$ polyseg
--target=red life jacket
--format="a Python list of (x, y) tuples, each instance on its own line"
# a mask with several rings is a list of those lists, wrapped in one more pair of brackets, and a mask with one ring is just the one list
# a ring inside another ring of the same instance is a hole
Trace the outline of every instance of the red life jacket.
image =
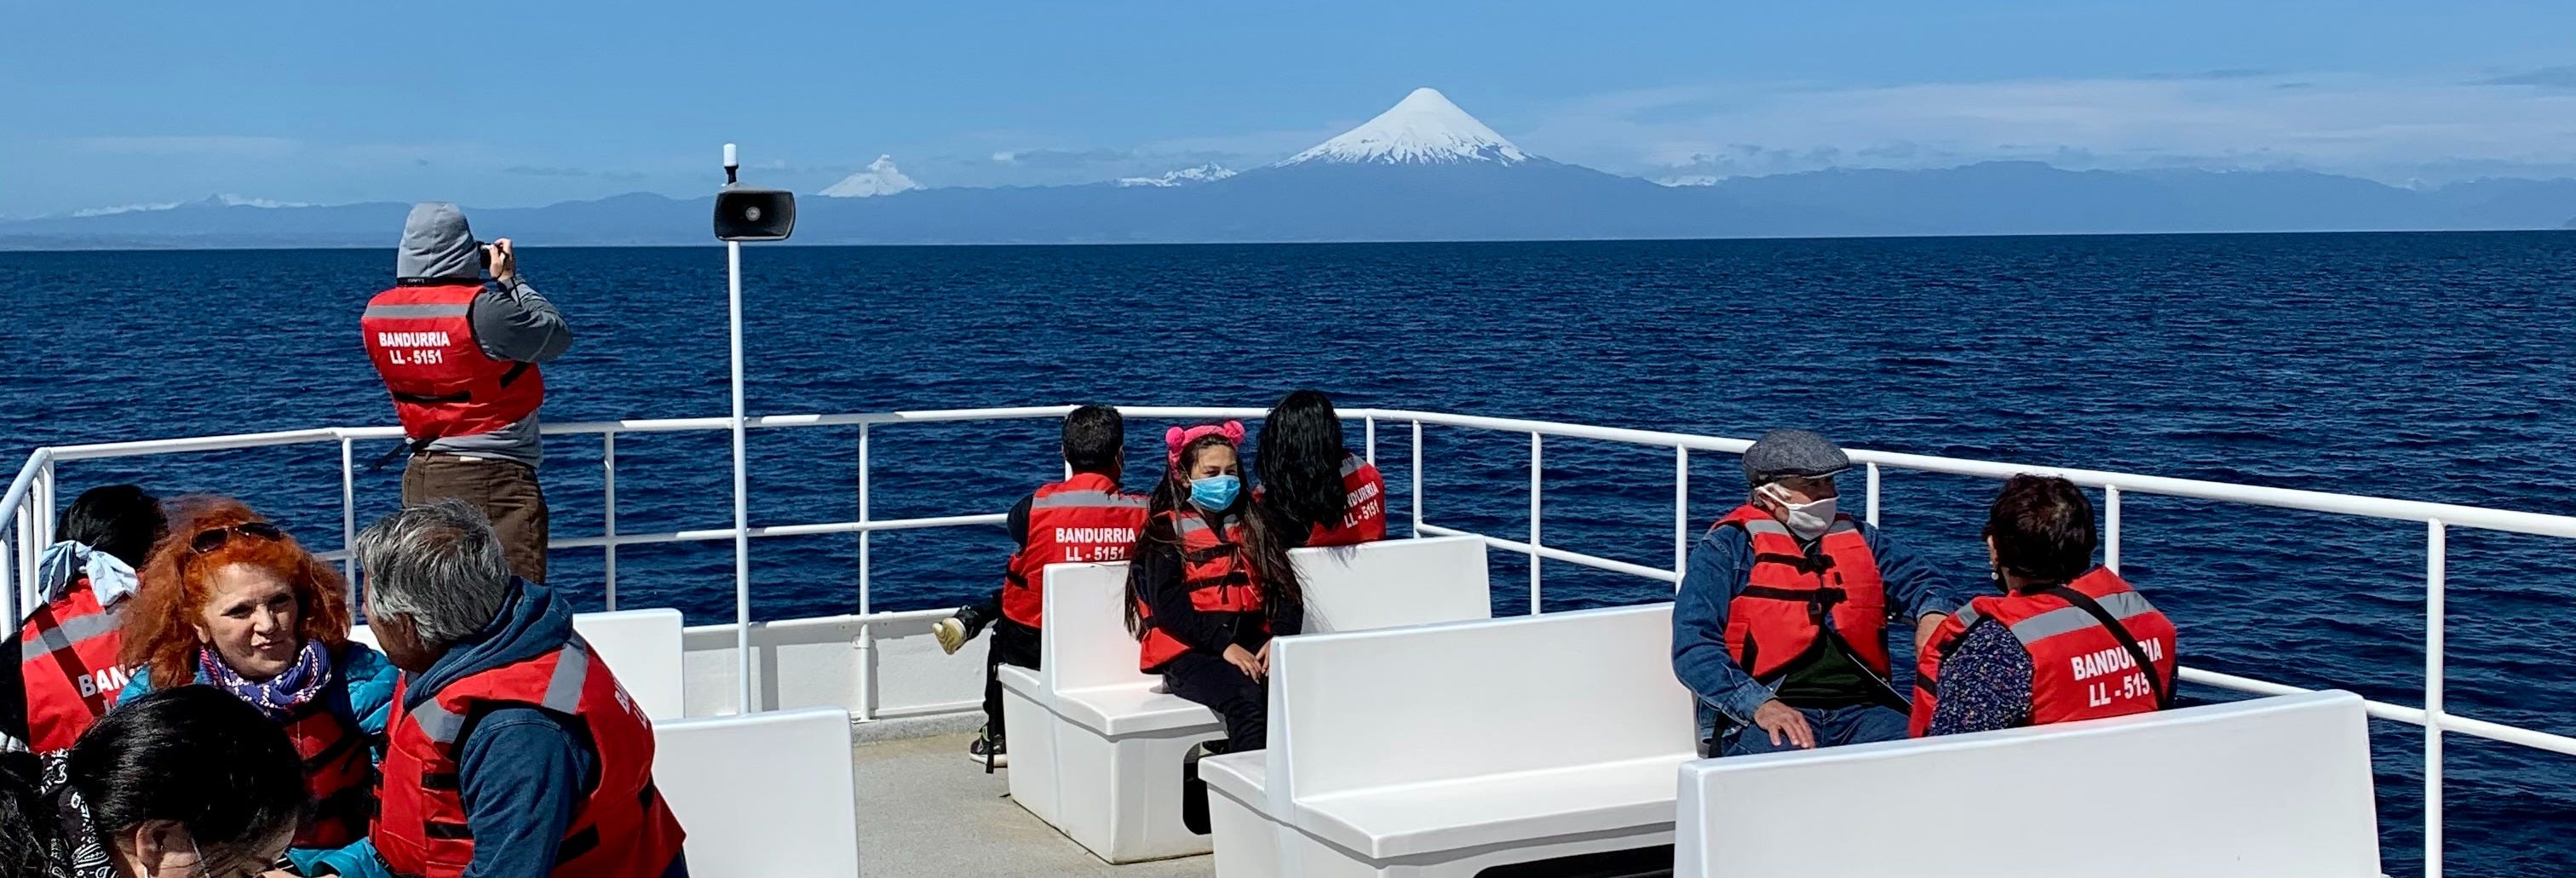
[[(1208, 525), (1206, 518), (1194, 511), (1185, 515), (1164, 514), (1163, 520), (1177, 529), (1183, 565), (1182, 580), (1193, 607), (1199, 611), (1245, 614), (1266, 633), (1268, 628), (1262, 587), (1246, 553), (1240, 519), (1228, 519), (1222, 532)], [(1150, 606), (1139, 596), (1137, 609), (1147, 628), (1140, 644), (1140, 670), (1152, 672), (1190, 650), (1187, 645), (1152, 625)]]
[(545, 398), (542, 375), (534, 364), (496, 359), (486, 354), (475, 339), (470, 316), (472, 304), (483, 290), (479, 282), (433, 286), (398, 286), (378, 294), (369, 304), (360, 323), (371, 360), (390, 393), (407, 436), (415, 442), (492, 432), (525, 419), (536, 412)]
[(314, 804), (311, 813), (299, 825), (291, 846), (301, 848), (342, 848), (364, 837), (375, 810), (375, 772), (366, 735), (327, 699), (316, 698), (299, 707), (282, 725), (305, 767), (308, 791)]
[(1350, 545), (1385, 539), (1384, 483), (1379, 470), (1358, 455), (1347, 455), (1341, 467), (1343, 487), (1346, 497), (1345, 515), (1339, 523), (1331, 525), (1320, 523), (1313, 526), (1305, 545), (1310, 547)]
[[(422, 878), (456, 878), (472, 860), (474, 845), (460, 791), (458, 756), (465, 726), (493, 706), (532, 706), (572, 720), (571, 727), (585, 731), (597, 758), (595, 781), (567, 829), (549, 875), (559, 878), (633, 878), (660, 875), (681, 852), (684, 832), (654, 787), (650, 773), (654, 754), (653, 727), (604, 665), (577, 636), (560, 649), (526, 660), (482, 671), (447, 684), (429, 700), (394, 719), (382, 768), (381, 804), (370, 835), (382, 861), (394, 874)], [(396, 689), (395, 705), (404, 704), (407, 674)]]
[(21, 660), (31, 751), (42, 754), (68, 749), (88, 727), (115, 705), (129, 679), (128, 669), (117, 661), (121, 646), (120, 619), (100, 606), (87, 576), (75, 575), (60, 598), (33, 609), (21, 628)]
[(1815, 554), (1809, 555), (1783, 523), (1749, 503), (1720, 520), (1715, 527), (1736, 527), (1746, 531), (1755, 557), (1745, 590), (1731, 600), (1725, 638), (1731, 657), (1755, 680), (1770, 683), (1811, 651), (1825, 647), (1829, 630), (1864, 666), (1884, 680), (1890, 671), (1885, 632), (1887, 610), (1884, 586), (1878, 566), (1860, 530), (1848, 516), (1839, 516), (1820, 540)]
[[(2007, 626), (2031, 657), (2033, 671), (2029, 724), (2038, 725), (2149, 712), (2170, 705), (2176, 670), (2176, 627), (2114, 572), (2098, 567), (2062, 587), (2028, 593), (1979, 596), (1937, 628), (1920, 659), (1910, 725), (1914, 737), (1927, 735), (1937, 701), (1939, 666), (1977, 622), (1990, 618)], [(2118, 626), (2106, 624), (2070, 593), (2088, 598)], [(2130, 643), (2146, 656), (2153, 673), (2141, 671)]]
[(1148, 498), (1120, 491), (1114, 478), (1082, 472), (1066, 480), (1041, 487), (1032, 497), (1027, 518), (1027, 541), (1009, 560), (1000, 602), (1005, 617), (1032, 628), (1042, 626), (1043, 596), (1043, 569), (1047, 564), (1124, 561), (1146, 516)]

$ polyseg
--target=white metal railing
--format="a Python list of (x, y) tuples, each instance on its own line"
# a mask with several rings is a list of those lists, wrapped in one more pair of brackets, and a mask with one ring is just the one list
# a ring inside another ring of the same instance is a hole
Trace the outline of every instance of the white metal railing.
[[(1375, 461), (1379, 421), (1408, 423), (1411, 428), (1411, 522), (1415, 535), (1475, 535), (1491, 547), (1529, 556), (1530, 613), (1541, 613), (1542, 563), (1548, 559), (1676, 584), (1684, 571), (1692, 537), (1688, 474), (1693, 451), (1740, 454), (1751, 441), (1691, 434), (1392, 409), (1346, 409), (1343, 417), (1363, 422), (1365, 457)], [(2453, 714), (2443, 708), (2446, 530), (2459, 527), (2576, 539), (2576, 517), (2141, 475), (1860, 450), (1848, 453), (1864, 469), (1867, 521), (1878, 522), (1883, 468), (1997, 479), (2028, 473), (2055, 475), (2104, 492), (2104, 564), (2117, 569), (2121, 554), (2123, 493), (2139, 493), (2424, 523), (2427, 543), (2424, 705), (2420, 708), (2367, 700), (2369, 715), (2424, 728), (2425, 875), (2439, 878), (2442, 833), (2442, 735), (2453, 732), (2566, 755), (2576, 755), (2576, 738)], [(1547, 546), (1541, 538), (1545, 436), (1673, 449), (1675, 459), (1673, 561), (1669, 569)], [(15, 525), (14, 540), (0, 541), (0, 571), (15, 569), (17, 588), (1, 589), (11, 620), (35, 593), (37, 552), (51, 540), (57, 462), (333, 442), (340, 444), (343, 546), (323, 556), (353, 566), (347, 547), (356, 531), (354, 442), (401, 439), (399, 427), (340, 428), (48, 447), (34, 450), (0, 501), (0, 526)], [(1427, 425), (1528, 434), (1530, 445), (1529, 539), (1524, 542), (1437, 525), (1425, 519), (1423, 425)], [(746, 429), (852, 426), (858, 430), (857, 517), (850, 521), (744, 527), (743, 538), (841, 533), (858, 534), (858, 615), (862, 621), (890, 621), (908, 614), (874, 612), (870, 594), (870, 535), (876, 531), (1000, 524), (1001, 514), (875, 520), (869, 510), (871, 429), (877, 425), (1055, 418), (1071, 410), (1068, 406), (748, 417)], [(546, 424), (544, 434), (601, 436), (602, 535), (553, 539), (555, 549), (600, 548), (607, 606), (618, 603), (616, 553), (621, 545), (736, 540), (735, 527), (624, 533), (617, 526), (616, 439), (619, 434), (731, 430), (731, 417)], [(2187, 667), (2179, 671), (2185, 681), (2264, 696), (2304, 691), (2284, 684)], [(1263, 410), (1245, 408), (1121, 406), (1127, 417), (1146, 419), (1260, 418)], [(861, 685), (874, 690), (876, 666), (867, 662)]]

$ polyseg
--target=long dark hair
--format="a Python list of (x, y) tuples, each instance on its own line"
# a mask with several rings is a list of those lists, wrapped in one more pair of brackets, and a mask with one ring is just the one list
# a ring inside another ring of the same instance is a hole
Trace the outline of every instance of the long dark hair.
[(1306, 525), (1338, 524), (1346, 513), (1346, 500), (1340, 469), (1348, 455), (1339, 418), (1329, 398), (1318, 390), (1300, 389), (1285, 396), (1264, 418), (1255, 458), (1265, 502), (1290, 520)]
[(206, 685), (164, 688), (124, 702), (92, 726), (67, 753), (66, 784), (51, 791), (37, 792), (38, 765), (17, 753), (0, 760), (0, 876), (47, 875), (44, 850), (51, 846), (72, 847), (85, 840), (62, 839), (58, 815), (66, 791), (77, 791), (102, 844), (115, 851), (115, 836), (147, 821), (168, 820), (185, 827), (200, 853), (211, 858), (238, 857), (249, 846), (281, 837), (294, 828), (308, 799), (302, 763), (282, 729), (238, 698)]
[(122, 560), (131, 568), (141, 570), (154, 544), (164, 535), (167, 525), (166, 518), (158, 499), (138, 486), (129, 483), (95, 487), (84, 492), (57, 517), (56, 539), (77, 541)]
[[(1138, 607), (1144, 599), (1142, 576), (1144, 553), (1159, 549), (1177, 552), (1181, 541), (1173, 522), (1181, 515), (1197, 516), (1222, 533), (1220, 517), (1199, 509), (1190, 499), (1189, 473), (1200, 453), (1211, 447), (1231, 444), (1225, 436), (1210, 433), (1187, 442), (1150, 493), (1147, 519), (1129, 553), (1125, 615), (1128, 631), (1141, 641), (1148, 627)], [(1302, 606), (1302, 591), (1295, 571), (1287, 556), (1288, 544), (1252, 502), (1247, 491), (1221, 517), (1240, 519), (1244, 533), (1243, 554), (1261, 588), (1265, 613), (1275, 619), (1282, 607)]]

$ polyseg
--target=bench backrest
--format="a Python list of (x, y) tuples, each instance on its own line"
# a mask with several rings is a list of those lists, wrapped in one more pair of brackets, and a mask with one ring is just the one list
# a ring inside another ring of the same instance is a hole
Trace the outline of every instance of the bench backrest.
[(832, 707), (657, 723), (654, 781), (687, 834), (685, 844), (690, 874), (710, 878), (792, 875), (857, 877), (859, 864), (851, 731), (848, 714)]
[[(2321, 691), (2098, 721), (1801, 752), (1695, 761), (1681, 769), (1676, 857), (1678, 877), (1798, 875), (1807, 878), (1906, 876), (2099, 876), (2103, 878), (2274, 878), (2278, 876), (2376, 876), (2380, 874), (2366, 717), (2358, 695)], [(1927, 844), (1853, 843), (1857, 837), (1888, 837), (1889, 832)]]
[[(1491, 608), (1485, 546), (1474, 537), (1379, 541), (1355, 546), (1291, 551), (1305, 591), (1309, 630), (1347, 631), (1405, 625), (1488, 618)], [(1044, 622), (1040, 675), (1051, 692), (1158, 679), (1137, 670), (1138, 646), (1124, 625), (1126, 563), (1047, 564), (1044, 571)]]
[(1274, 801), (1283, 805), (1296, 799), (1366, 788), (1692, 754), (1692, 698), (1673, 676), (1670, 660), (1670, 603), (1654, 605), (1283, 639), (1273, 646), (1268, 776)]
[[(576, 614), (574, 620), (575, 629), (616, 676), (638, 707), (654, 720), (675, 719), (684, 716), (683, 616), (677, 609), (653, 609)], [(367, 625), (352, 626), (351, 640), (380, 649), (379, 643)]]
[(1306, 600), (1305, 631), (1311, 633), (1366, 630), (1431, 623), (1490, 618), (1491, 603), (1486, 546), (1480, 537), (1460, 536), (1380, 541), (1350, 546), (1299, 549), (1289, 552)]

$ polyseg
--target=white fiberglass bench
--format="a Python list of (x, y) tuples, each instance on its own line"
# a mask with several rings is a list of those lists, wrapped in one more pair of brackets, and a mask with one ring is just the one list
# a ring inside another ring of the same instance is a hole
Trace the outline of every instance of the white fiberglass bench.
[[(1044, 571), (1044, 614), (1039, 671), (1002, 666), (1011, 794), (1016, 802), (1108, 862), (1121, 863), (1209, 852), (1210, 836), (1189, 829), (1183, 764), (1194, 745), (1224, 737), (1215, 714), (1200, 705), (1161, 691), (1161, 678), (1137, 670), (1138, 645), (1124, 624), (1126, 564), (1049, 564)], [(1485, 618), (1492, 612), (1484, 543), (1475, 537), (1444, 537), (1292, 551), (1306, 597), (1308, 631), (1337, 631)]]
[(762, 878), (786, 875), (857, 878), (859, 871), (851, 724), (847, 712), (832, 707), (656, 723), (655, 783), (683, 827), (690, 874), (710, 878)]
[(1268, 751), (1211, 757), (1198, 765), (1210, 789), (1218, 878), (1340, 878), (1344, 876), (1471, 876), (1498, 866), (1533, 864), (1537, 874), (1622, 874), (1613, 864), (1649, 859), (1657, 872), (1669, 862), (1677, 768), (1694, 757), (1692, 700), (1670, 671), (1670, 603), (1645, 606), (1284, 639), (1273, 646)]
[[(611, 670), (639, 708), (653, 720), (677, 719), (684, 715), (683, 680), (683, 616), (677, 609), (662, 608), (578, 614), (574, 616), (575, 630)], [(360, 625), (352, 628), (351, 639), (375, 648), (380, 646), (368, 626)]]
[[(1921, 740), (1697, 761), (1681, 769), (1675, 873), (1679, 878), (1744, 876), (1978, 878), (2284, 878), (2381, 875), (2363, 699), (2347, 692), (2315, 692), (2110, 719)], [(1855, 844), (1855, 831), (1874, 841)]]

